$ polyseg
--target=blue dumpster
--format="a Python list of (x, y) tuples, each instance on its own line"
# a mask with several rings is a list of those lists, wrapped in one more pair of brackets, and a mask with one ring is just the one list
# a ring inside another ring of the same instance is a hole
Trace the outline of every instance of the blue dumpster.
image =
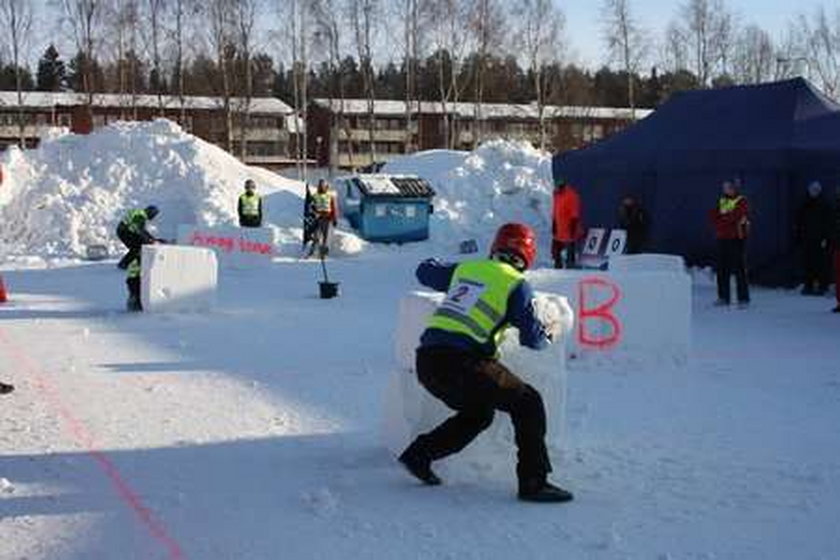
[(370, 175), (360, 174), (337, 179), (334, 186), (339, 195), (342, 216), (346, 218), (363, 239), (374, 242), (397, 243), (426, 240), (429, 236), (429, 218), (432, 211), (432, 200), (435, 194), (428, 182), (421, 178), (414, 176)]

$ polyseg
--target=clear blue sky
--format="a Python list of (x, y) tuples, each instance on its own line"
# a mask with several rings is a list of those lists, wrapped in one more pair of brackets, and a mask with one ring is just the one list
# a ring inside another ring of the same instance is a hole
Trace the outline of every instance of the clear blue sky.
[[(566, 13), (566, 33), (572, 47), (577, 53), (581, 61), (588, 66), (598, 66), (605, 62), (605, 52), (600, 21), (601, 0), (554, 0)], [(800, 13), (811, 14), (818, 6), (822, 5), (833, 11), (838, 0), (726, 0), (726, 4), (735, 12), (741, 25), (756, 24), (768, 31), (775, 39), (779, 39), (787, 27), (787, 23)], [(637, 20), (656, 37), (661, 38), (668, 23), (674, 18), (681, 0), (630, 0), (630, 6)]]

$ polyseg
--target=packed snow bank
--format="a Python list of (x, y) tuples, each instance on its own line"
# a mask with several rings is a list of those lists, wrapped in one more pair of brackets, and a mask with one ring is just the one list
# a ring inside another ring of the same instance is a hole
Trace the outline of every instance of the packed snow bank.
[(278, 242), (298, 240), (303, 199), (303, 184), (260, 169), (247, 166), (223, 150), (183, 131), (177, 125), (165, 119), (151, 122), (118, 122), (88, 135), (66, 135), (45, 139), (38, 149), (27, 151), (11, 148), (0, 155), (5, 177), (0, 193), (0, 238), (14, 253), (47, 256), (83, 256), (87, 245), (102, 244), (113, 254), (123, 250), (113, 231), (127, 208), (156, 204), (162, 212), (154, 222), (160, 236), (174, 238), (179, 224), (210, 226), (235, 223), (237, 199), (246, 178), (254, 178), (260, 192), (266, 196), (265, 210), (267, 221), (278, 227)]
[[(456, 249), (460, 241), (474, 239), (478, 242), (479, 252), (484, 252), (498, 226), (511, 221), (524, 222), (535, 228), (543, 248), (550, 243), (551, 227), (550, 221), (552, 188), (551, 154), (536, 149), (526, 142), (492, 140), (472, 152), (461, 152), (438, 150), (423, 152), (394, 159), (385, 166), (384, 172), (398, 174), (416, 174), (428, 180), (437, 193), (431, 218), (430, 233), (433, 243), (450, 252)], [(542, 261), (548, 261), (548, 255), (540, 255)]]

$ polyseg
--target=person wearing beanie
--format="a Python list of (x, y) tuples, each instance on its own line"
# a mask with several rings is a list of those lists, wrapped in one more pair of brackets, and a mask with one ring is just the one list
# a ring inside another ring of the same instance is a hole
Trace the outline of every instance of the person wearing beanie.
[(829, 259), (830, 251), (829, 240), (831, 232), (831, 209), (828, 203), (822, 195), (822, 186), (817, 180), (808, 184), (806, 198), (798, 209), (795, 226), (795, 241), (800, 250), (803, 272), (802, 295), (822, 295), (826, 293), (829, 285)]
[(726, 180), (722, 184), (722, 192), (716, 207), (710, 211), (709, 216), (715, 231), (718, 247), (717, 277), (718, 297), (716, 305), (727, 306), (731, 303), (730, 282), (732, 274), (736, 277), (737, 295), (739, 307), (749, 307), (750, 297), (746, 265), (746, 241), (750, 231), (749, 209), (747, 198), (738, 191), (738, 182)]
[(832, 217), (831, 234), (831, 238), (833, 250), (833, 261), (835, 290), (836, 305), (831, 311), (835, 313), (840, 313), (840, 184), (835, 188), (835, 199)]

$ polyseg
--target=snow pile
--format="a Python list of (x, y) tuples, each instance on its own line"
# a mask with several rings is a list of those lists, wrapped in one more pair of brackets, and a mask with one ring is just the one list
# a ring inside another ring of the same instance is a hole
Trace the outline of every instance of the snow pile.
[(497, 228), (505, 222), (516, 221), (526, 223), (534, 227), (543, 247), (549, 242), (552, 186), (551, 154), (536, 149), (526, 142), (492, 140), (472, 152), (436, 150), (401, 157), (391, 161), (383, 168), (386, 173), (415, 174), (427, 179), (436, 191), (430, 234), (433, 242), (450, 251), (462, 240), (477, 239), (481, 253)]
[(253, 178), (266, 199), (265, 210), (267, 220), (278, 227), (278, 241), (299, 240), (304, 185), (264, 170), (247, 166), (220, 148), (192, 136), (170, 121), (159, 120), (151, 122), (118, 122), (88, 135), (63, 135), (45, 139), (38, 149), (25, 152), (13, 147), (0, 155), (5, 178), (0, 191), (0, 238), (14, 253), (47, 256), (83, 256), (88, 245), (105, 244), (112, 254), (123, 250), (113, 231), (127, 208), (156, 204), (162, 212), (154, 222), (160, 236), (173, 238), (179, 224), (210, 226), (235, 223), (237, 199), (246, 178)]

